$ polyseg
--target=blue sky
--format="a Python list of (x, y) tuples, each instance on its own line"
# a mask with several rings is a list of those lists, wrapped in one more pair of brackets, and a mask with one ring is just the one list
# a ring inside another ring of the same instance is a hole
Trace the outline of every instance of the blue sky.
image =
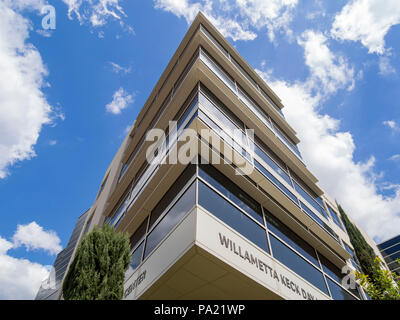
[[(387, 0), (384, 7), (379, 0), (328, 1), (276, 0), (215, 0), (203, 1), (171, 0), (143, 1), (99, 0), (84, 1), (74, 0), (0, 0), (0, 212), (2, 219), (0, 226), (0, 299), (33, 298), (41, 282), (45, 278), (57, 252), (66, 245), (78, 216), (92, 205), (106, 169), (147, 98), (199, 10), (203, 12), (259, 74), (263, 77), (280, 97), (285, 105), (284, 114), (302, 141), (299, 146), (308, 167), (319, 179), (320, 186), (341, 203), (351, 217), (378, 242), (400, 233), (400, 56), (400, 3), (396, 0)], [(45, 30), (42, 26), (42, 8), (48, 4), (54, 6), (56, 14), (56, 30)]]

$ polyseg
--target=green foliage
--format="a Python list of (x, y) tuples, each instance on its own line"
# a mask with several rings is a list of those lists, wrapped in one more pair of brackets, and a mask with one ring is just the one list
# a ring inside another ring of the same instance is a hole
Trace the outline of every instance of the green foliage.
[(65, 300), (118, 300), (123, 298), (123, 290), (124, 276), (131, 260), (129, 239), (127, 234), (116, 233), (110, 225), (107, 224), (102, 227), (95, 227), (92, 232), (85, 235), (80, 243), (66, 277), (63, 286), (63, 295)]
[(372, 276), (374, 272), (374, 263), (375, 255), (374, 251), (365, 240), (363, 236), (359, 230), (348, 218), (346, 214), (340, 205), (338, 205), (339, 211), (341, 215), (343, 223), (344, 223), (352, 245), (354, 249), (362, 270), (364, 274)]
[(387, 270), (381, 268), (381, 260), (377, 257), (375, 257), (373, 265), (373, 275), (371, 276), (363, 274), (356, 272), (356, 276), (360, 283), (363, 287), (371, 299), (376, 300), (400, 300), (400, 278), (398, 275), (394, 274)]

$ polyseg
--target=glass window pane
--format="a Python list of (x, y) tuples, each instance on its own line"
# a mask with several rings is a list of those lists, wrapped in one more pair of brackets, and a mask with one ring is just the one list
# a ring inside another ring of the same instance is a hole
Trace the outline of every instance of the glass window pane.
[(326, 258), (322, 255), (319, 253), (320, 260), (322, 265), (322, 267), (325, 273), (332, 277), (335, 280), (340, 283), (341, 283), (342, 279), (345, 275), (346, 274), (342, 274), (341, 269), (339, 268)]
[(130, 238), (131, 249), (132, 249), (145, 237), (146, 233), (147, 226), (148, 220), (148, 216), (141, 224), (138, 228), (133, 234)]
[(234, 184), (216, 169), (210, 165), (199, 165), (199, 176), (209, 183), (233, 202), (262, 224), (264, 226), (264, 222), (261, 211), (261, 207), (258, 202), (253, 199), (246, 193)]
[(322, 273), (314, 267), (272, 235), (270, 233), (270, 239), (272, 251), (273, 256), (285, 265), (325, 293), (329, 295)]
[(201, 181), (199, 181), (199, 204), (212, 214), (230, 226), (248, 239), (267, 252), (269, 252), (268, 243), (266, 232), (263, 228), (253, 221), (239, 210), (211, 189)]
[(326, 218), (327, 218), (327, 214), (323, 208), (306, 192), (295, 182), (294, 181), (294, 185), (297, 192), (315, 209), (322, 215)]
[(200, 84), (200, 95), (199, 93), (200, 103), (203, 104), (207, 109), (210, 108), (217, 108), (221, 110), (234, 124), (243, 130), (244, 130), (244, 124), (242, 120), (241, 120), (228, 108), (206, 87), (204, 85)]
[(400, 242), (399, 244), (386, 249), (382, 251), (383, 256), (391, 255), (396, 252), (400, 251)]
[(392, 263), (397, 261), (397, 259), (400, 259), (400, 251), (397, 252), (388, 256), (385, 256), (384, 258), (387, 264), (388, 263)]
[(178, 122), (177, 125), (177, 130), (179, 130), (182, 125), (187, 119), (189, 115), (190, 115), (193, 110), (193, 109), (197, 108), (198, 101), (197, 97), (191, 104), (189, 107), (181, 117)]
[(302, 202), (300, 200), (301, 207), (306, 214), (307, 214), (314, 220), (324, 229), (337, 241), (339, 242), (338, 237), (334, 231), (324, 222), (311, 210)]
[(336, 300), (357, 300), (352, 296), (344, 289), (328, 278), (327, 279), (332, 298)]
[(387, 248), (396, 244), (396, 243), (400, 243), (400, 235), (398, 236), (397, 236), (391, 239), (386, 241), (386, 242), (379, 244), (378, 246), (380, 250)]
[(343, 231), (344, 229), (344, 228), (338, 215), (332, 208), (329, 207), (331, 206), (327, 206), (328, 208), (328, 210), (332, 218), (336, 225), (340, 227)]
[(140, 264), (142, 261), (142, 255), (144, 246), (144, 242), (142, 242), (132, 254), (131, 261), (130, 265), (129, 265), (128, 269), (125, 274), (125, 277), (129, 277), (136, 269)]
[(165, 210), (176, 196), (182, 189), (190, 179), (190, 178), (194, 176), (196, 169), (194, 165), (189, 165), (177, 179), (175, 182), (166, 193), (163, 197), (157, 204), (152, 211), (150, 216), (150, 220), (149, 229), (150, 229), (159, 217), (163, 214)]
[[(307, 243), (286, 226), (281, 222), (269, 213), (267, 213), (266, 217), (268, 230), (273, 232), (274, 234), (278, 236), (285, 242), (305, 257), (316, 266), (319, 268), (319, 265), (315, 250), (312, 246)], [(268, 212), (265, 208), (263, 212)]]
[(246, 105), (272, 132), (274, 130), (273, 129), (268, 116), (263, 112), (264, 111), (257, 106), (247, 94), (243, 90), (239, 89), (238, 91), (239, 97)]
[(227, 129), (231, 131), (233, 134), (234, 130), (236, 130), (240, 128), (234, 124), (227, 116), (211, 103), (207, 103), (208, 99), (204, 97), (201, 101), (202, 103), (202, 107), (218, 120), (225, 126), (225, 130)]
[(258, 161), (254, 160), (254, 163), (257, 169), (262, 173), (273, 183), (280, 188), (282, 192), (288, 196), (292, 201), (298, 205), (297, 198), (292, 192), (290, 192), (288, 188), (287, 188), (276, 178), (265, 168), (261, 165)]
[(153, 230), (148, 236), (146, 241), (145, 256), (146, 258), (151, 252), (172, 229), (176, 226), (195, 204), (195, 188), (197, 184), (193, 183), (189, 188), (174, 205)]
[(235, 94), (236, 92), (236, 88), (234, 83), (226, 73), (206, 54), (205, 53), (203, 49), (202, 48), (200, 55), (200, 59), (209, 67), (211, 71), (213, 71), (215, 75), (219, 77)]
[(291, 186), (292, 186), (291, 180), (287, 173), (282, 170), (281, 167), (276, 164), (262, 149), (255, 144), (254, 145), (254, 150), (257, 155), (268, 165), (277, 173)]

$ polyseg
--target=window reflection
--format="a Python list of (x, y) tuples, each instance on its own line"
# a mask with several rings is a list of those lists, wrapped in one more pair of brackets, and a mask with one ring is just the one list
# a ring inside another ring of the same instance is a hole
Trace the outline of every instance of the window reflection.
[(273, 256), (285, 265), (294, 271), (315, 286), (328, 295), (329, 295), (322, 273), (298, 255), (292, 250), (282, 243), (282, 242), (272, 235), (270, 235), (270, 239)]
[(327, 280), (331, 294), (333, 299), (338, 300), (357, 300), (351, 295), (344, 289), (338, 285), (333, 281), (331, 279), (327, 278)]
[(261, 206), (253, 199), (234, 184), (216, 169), (210, 165), (200, 165), (199, 172), (199, 176), (216, 188), (219, 191), (230, 200), (262, 224), (264, 224), (261, 211)]
[(131, 261), (131, 262), (126, 273), (126, 277), (128, 277), (134, 272), (141, 262), (142, 260), (142, 256), (143, 252), (144, 242), (142, 242), (135, 250), (132, 254)]
[(220, 196), (201, 181), (199, 181), (199, 204), (212, 214), (230, 226), (248, 239), (267, 252), (269, 252), (267, 236), (265, 230), (260, 226), (227, 201)]
[(274, 217), (265, 209), (263, 210), (266, 214), (266, 218), (268, 230), (272, 232), (300, 253), (316, 266), (319, 268), (318, 260), (314, 248), (298, 236), (291, 230)]
[(194, 182), (191, 186), (162, 219), (151, 232), (147, 238), (145, 252), (144, 257), (146, 257), (161, 241), (167, 234), (167, 233), (173, 229), (184, 216), (195, 204), (195, 188), (196, 184)]

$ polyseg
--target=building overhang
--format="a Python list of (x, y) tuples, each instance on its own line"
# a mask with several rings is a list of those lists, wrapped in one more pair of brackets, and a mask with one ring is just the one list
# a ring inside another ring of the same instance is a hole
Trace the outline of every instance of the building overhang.
[(270, 299), (305, 300), (311, 299), (326, 300), (332, 299), (300, 277), (295, 273), (250, 242), (245, 238), (218, 219), (200, 207), (195, 207), (186, 216), (168, 235), (158, 246), (126, 280), (124, 287), (124, 299), (128, 300), (137, 299), (164, 299), (168, 300), (183, 299)]

